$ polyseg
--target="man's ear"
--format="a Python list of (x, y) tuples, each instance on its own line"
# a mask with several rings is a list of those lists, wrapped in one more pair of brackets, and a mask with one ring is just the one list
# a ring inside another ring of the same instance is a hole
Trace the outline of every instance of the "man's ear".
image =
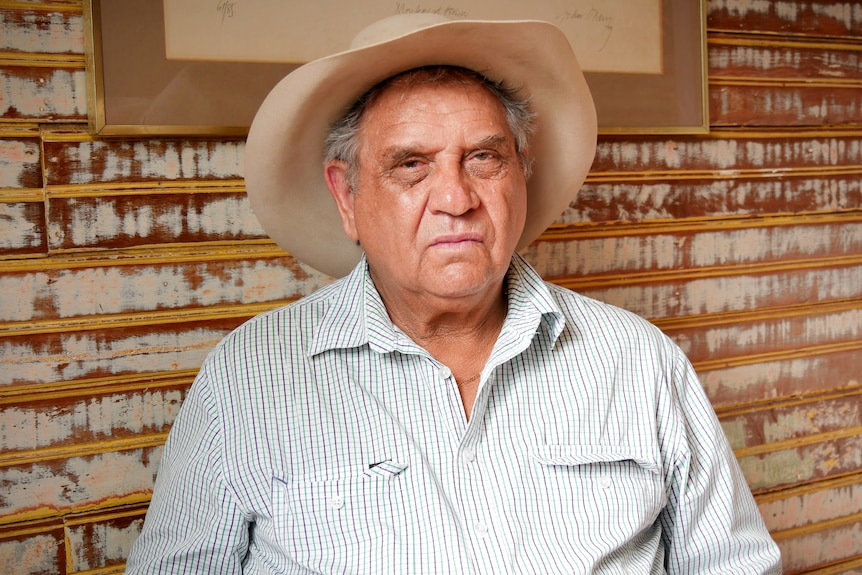
[(324, 169), (325, 180), (338, 208), (342, 223), (343, 228), (348, 237), (355, 241), (359, 240), (354, 217), (354, 195), (349, 181), (347, 175), (347, 167), (344, 162), (335, 160), (327, 163)]

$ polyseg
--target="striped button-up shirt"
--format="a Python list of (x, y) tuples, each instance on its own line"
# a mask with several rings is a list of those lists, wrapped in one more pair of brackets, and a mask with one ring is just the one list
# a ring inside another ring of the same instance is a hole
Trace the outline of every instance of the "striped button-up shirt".
[(393, 325), (362, 261), (352, 274), (287, 307), (254, 318), (231, 334), (209, 355), (189, 393), (168, 438), (146, 523), (129, 559), (127, 574), (191, 573), (306, 574), (520, 573), (753, 574), (780, 573), (778, 552), (765, 527), (713, 411), (689, 363), (678, 348), (653, 325), (629, 313), (546, 283), (517, 255), (505, 280), (509, 312), (482, 375), (471, 416), (468, 421), (451, 371)]

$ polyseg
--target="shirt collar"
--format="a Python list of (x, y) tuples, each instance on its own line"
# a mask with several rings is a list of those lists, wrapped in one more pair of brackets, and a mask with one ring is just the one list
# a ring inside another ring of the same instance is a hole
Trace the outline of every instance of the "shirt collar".
[(517, 253), (513, 257), (506, 278), (508, 304), (508, 311), (506, 322), (512, 331), (517, 333), (530, 329), (535, 332), (538, 330), (540, 322), (544, 322), (547, 327), (548, 341), (553, 345), (565, 327), (565, 316), (547, 284), (533, 267)]
[[(404, 348), (406, 336), (390, 320), (384, 304), (370, 276), (364, 255), (351, 273), (333, 286), (331, 304), (325, 312), (311, 343), (308, 354), (315, 355), (329, 350), (360, 347), (367, 344), (375, 352), (386, 353)], [(564, 316), (546, 284), (535, 270), (520, 255), (514, 254), (506, 278), (508, 311), (501, 337), (508, 334), (536, 333), (540, 322), (545, 321), (551, 346), (565, 327)]]

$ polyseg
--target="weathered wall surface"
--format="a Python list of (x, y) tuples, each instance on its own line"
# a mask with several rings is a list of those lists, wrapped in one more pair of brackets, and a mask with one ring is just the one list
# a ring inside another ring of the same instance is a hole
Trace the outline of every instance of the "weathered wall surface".
[[(783, 552), (785, 573), (862, 575), (862, 2), (711, 0), (708, 5), (711, 134), (699, 136), (602, 136), (590, 179), (570, 208), (526, 254), (550, 280), (645, 315), (676, 339), (691, 357), (732, 442), (765, 519)], [(208, 349), (245, 318), (310, 292), (329, 281), (278, 250), (264, 237), (243, 196), (242, 139), (92, 138), (87, 132), (83, 10), (80, 0), (0, 2), (0, 573), (121, 573), (124, 559), (142, 523), (163, 441), (187, 388)]]

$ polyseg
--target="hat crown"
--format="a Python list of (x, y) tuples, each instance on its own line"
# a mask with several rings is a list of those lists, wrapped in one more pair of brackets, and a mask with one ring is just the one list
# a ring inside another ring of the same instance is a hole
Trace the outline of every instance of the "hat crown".
[(525, 91), (538, 117), (531, 150), (538, 160), (527, 186), (527, 219), (519, 243), (519, 250), (534, 240), (567, 208), (580, 187), (595, 156), (596, 134), (595, 110), (589, 89), (563, 31), (546, 21), (448, 19), (438, 14), (412, 13), (393, 16), (366, 28), (353, 40), (353, 49), (326, 56), (297, 68), (274, 87), (261, 106), (249, 130), (244, 157), (246, 187), (251, 205), (264, 230), (296, 259), (333, 277), (345, 276), (361, 258), (362, 249), (343, 232), (341, 217), (324, 178), (324, 143), (330, 128), (373, 84), (404, 71), (431, 64), (461, 66)]
[(363, 29), (355, 36), (350, 45), (350, 50), (366, 47), (375, 44), (392, 40), (399, 37), (433, 25), (449, 22), (449, 18), (438, 14), (426, 13), (407, 13), (391, 16), (374, 22)]

